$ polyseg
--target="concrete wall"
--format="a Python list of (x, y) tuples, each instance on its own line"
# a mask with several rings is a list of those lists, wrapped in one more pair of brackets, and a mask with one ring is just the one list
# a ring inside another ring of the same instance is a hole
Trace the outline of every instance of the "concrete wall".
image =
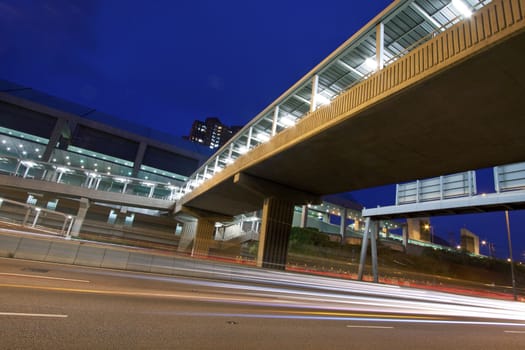
[[(216, 264), (212, 261), (205, 261), (197, 259), (191, 259), (167, 253), (154, 252), (144, 249), (125, 248), (104, 244), (91, 243), (52, 237), (34, 236), (13, 231), (2, 229), (0, 233), (0, 257), (12, 258), (96, 267), (124, 270), (176, 275), (191, 277), (204, 277), (226, 279), (234, 279), (230, 267), (223, 262)], [(240, 280), (241, 276), (235, 277)]]

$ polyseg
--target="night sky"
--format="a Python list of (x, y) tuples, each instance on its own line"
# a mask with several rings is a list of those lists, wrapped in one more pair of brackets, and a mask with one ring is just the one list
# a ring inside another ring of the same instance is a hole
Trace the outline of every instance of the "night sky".
[[(227, 125), (244, 125), (389, 4), (391, 0), (324, 0), (278, 0), (253, 1), (239, 0), (158, 0), (152, 1), (88, 0), (0, 0), (0, 78), (96, 109), (107, 114), (179, 136), (188, 135), (193, 120), (216, 116)], [(507, 251), (504, 213), (495, 213), (490, 215), (434, 219), (435, 233), (448, 240), (450, 232), (455, 232), (458, 240), (460, 227), (466, 227), (481, 237), (496, 242), (497, 255), (506, 256)], [(394, 203), (394, 188), (390, 187), (357, 192), (352, 195), (367, 207)], [(525, 260), (525, 234), (519, 229), (525, 221), (524, 212), (511, 213), (515, 259)], [(492, 192), (487, 184), (480, 184), (478, 192)]]

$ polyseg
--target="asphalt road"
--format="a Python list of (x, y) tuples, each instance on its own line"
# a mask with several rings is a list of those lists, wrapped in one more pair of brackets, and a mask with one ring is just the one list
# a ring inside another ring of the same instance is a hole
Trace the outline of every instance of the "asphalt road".
[(9, 259), (0, 259), (0, 349), (296, 349), (525, 349), (525, 307), (523, 303), (477, 298), (327, 278), (228, 266), (229, 273), (245, 276), (245, 282), (234, 283), (223, 280), (202, 280)]

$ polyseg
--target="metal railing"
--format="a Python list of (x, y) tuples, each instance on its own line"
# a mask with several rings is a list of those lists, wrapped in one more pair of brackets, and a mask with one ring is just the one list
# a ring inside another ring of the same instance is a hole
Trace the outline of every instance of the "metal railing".
[[(419, 41), (409, 52), (403, 51), (380, 70), (365, 76), (359, 81), (350, 86), (327, 104), (301, 116), (293, 126), (304, 134), (343, 115), (367, 106), (370, 102), (397, 91), (426, 75), (432, 74), (441, 68), (453, 63), (489, 45), (497, 35), (510, 35), (517, 24), (522, 27), (525, 14), (525, 0), (500, 0), (489, 3), (473, 14), (469, 20), (460, 21), (444, 31), (439, 28), (427, 37)], [(222, 148), (195, 172), (180, 189), (179, 196), (184, 196), (221, 171), (249, 151), (254, 158), (262, 157), (266, 149), (262, 151), (260, 146), (277, 135), (283, 134), (290, 129), (286, 127), (275, 133), (275, 127), (268, 137), (254, 135), (251, 127), (266, 117), (268, 113), (261, 113), (246, 126), (243, 131)], [(291, 133), (288, 138), (284, 136), (285, 141), (293, 141)], [(245, 145), (240, 143), (241, 138), (248, 138)]]
[(177, 194), (180, 186), (130, 177), (110, 174), (96, 171), (72, 167), (53, 163), (22, 159), (6, 156), (0, 156), (0, 174), (13, 176), (81, 187), (101, 191), (126, 194), (169, 201), (174, 201), (178, 198)]
[[(23, 226), (55, 233), (63, 235), (67, 238), (71, 238), (71, 230), (76, 217), (75, 216), (36, 206), (31, 204), (19, 202), (3, 198), (0, 198), (0, 220), (22, 225)], [(18, 210), (16, 209), (22, 209), (24, 215), (20, 222), (13, 220), (14, 215)]]

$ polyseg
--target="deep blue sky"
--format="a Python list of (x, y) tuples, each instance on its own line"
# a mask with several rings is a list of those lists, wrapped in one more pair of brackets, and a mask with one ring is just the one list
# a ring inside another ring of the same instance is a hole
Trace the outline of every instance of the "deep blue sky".
[[(180, 136), (188, 134), (193, 120), (216, 116), (227, 124), (245, 124), (389, 4), (391, 0), (324, 0), (273, 0), (257, 1), (235, 0), (157, 0), (153, 1), (87, 0), (0, 0), (0, 78), (76, 102), (123, 119)], [(435, 232), (447, 239), (450, 231), (459, 237), (459, 228), (465, 226), (482, 237), (496, 242), (498, 253), (503, 256), (506, 250), (504, 213), (495, 213), (490, 215), (434, 219)], [(354, 197), (368, 207), (394, 203), (394, 189), (390, 187), (354, 193)], [(525, 249), (525, 236), (520, 229), (525, 221), (525, 213), (511, 213), (516, 258), (520, 258)]]
[(188, 135), (193, 120), (216, 116), (227, 124), (245, 124), (384, 8), (391, 1), (297, 1), (193, 0), (189, 1), (157, 0), (153, 1), (85, 0), (0, 0), (0, 32), (4, 34), (0, 43), (0, 77), (24, 85), (89, 106), (104, 112), (178, 135)]

